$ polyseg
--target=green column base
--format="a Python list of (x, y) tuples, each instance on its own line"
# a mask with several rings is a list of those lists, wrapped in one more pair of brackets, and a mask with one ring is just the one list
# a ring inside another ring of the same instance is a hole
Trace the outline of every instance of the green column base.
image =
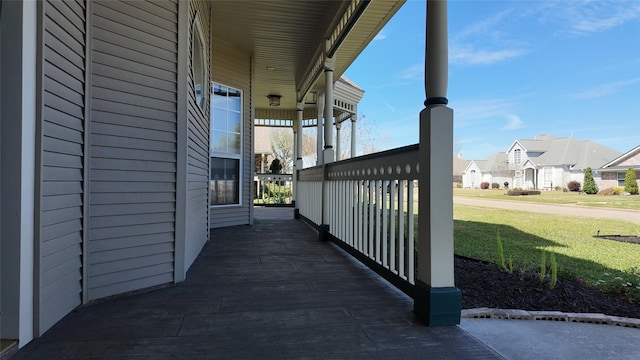
[(417, 279), (415, 287), (416, 292), (414, 299), (414, 314), (428, 326), (453, 326), (460, 323), (461, 307), (461, 302), (462, 298), (461, 291), (455, 287), (446, 287), (434, 288)]

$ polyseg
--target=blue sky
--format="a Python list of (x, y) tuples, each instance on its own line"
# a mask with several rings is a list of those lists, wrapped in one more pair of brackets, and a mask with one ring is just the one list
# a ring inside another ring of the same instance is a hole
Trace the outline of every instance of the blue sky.
[[(449, 106), (454, 109), (455, 152), (460, 152), (465, 159), (484, 159), (497, 151), (506, 151), (516, 138), (529, 139), (541, 134), (552, 134), (558, 137), (572, 136), (578, 139), (594, 141), (622, 152), (640, 145), (640, 1), (453, 1), (449, 2)], [(424, 57), (425, 1), (408, 1), (348, 70), (344, 75), (366, 90), (357, 110), (375, 130), (380, 150), (417, 143), (418, 115), (424, 103)]]

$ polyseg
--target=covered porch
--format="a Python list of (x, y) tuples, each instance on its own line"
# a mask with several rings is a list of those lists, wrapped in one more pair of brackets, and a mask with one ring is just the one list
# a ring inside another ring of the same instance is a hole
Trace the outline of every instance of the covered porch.
[(319, 242), (317, 233), (304, 223), (293, 219), (293, 208), (255, 208), (255, 222), (253, 226), (238, 226), (214, 230), (210, 240), (192, 266), (184, 282), (168, 287), (83, 307), (71, 313), (44, 335), (19, 351), (12, 359), (51, 358), (85, 359), (202, 358), (228, 359), (287, 358), (365, 359), (376, 358), (457, 358), (496, 359), (501, 357), (459, 327), (425, 327), (412, 313), (413, 301), (381, 279), (330, 242)]

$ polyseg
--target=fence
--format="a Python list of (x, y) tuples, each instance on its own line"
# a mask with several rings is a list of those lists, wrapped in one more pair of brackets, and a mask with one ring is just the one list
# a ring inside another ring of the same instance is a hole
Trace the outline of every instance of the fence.
[(293, 178), (292, 174), (255, 174), (254, 177), (254, 205), (279, 206), (292, 206), (293, 182)]

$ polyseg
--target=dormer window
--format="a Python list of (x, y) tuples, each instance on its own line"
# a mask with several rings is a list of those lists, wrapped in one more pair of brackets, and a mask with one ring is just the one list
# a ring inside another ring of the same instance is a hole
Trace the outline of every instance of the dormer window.
[(516, 165), (520, 165), (522, 161), (522, 158), (521, 149), (515, 149), (514, 152), (514, 164)]

